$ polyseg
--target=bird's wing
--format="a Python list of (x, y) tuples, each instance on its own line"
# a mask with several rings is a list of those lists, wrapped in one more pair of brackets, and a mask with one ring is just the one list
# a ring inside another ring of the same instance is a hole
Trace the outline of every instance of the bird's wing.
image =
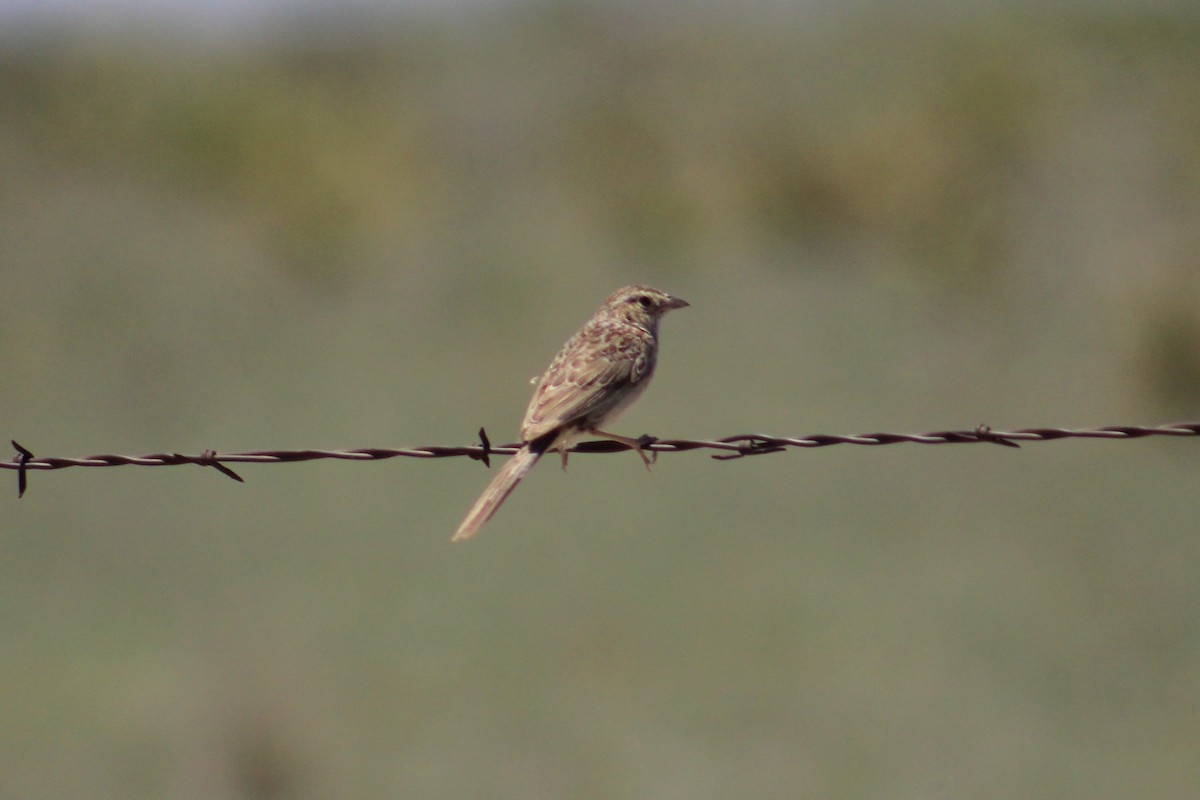
[(621, 404), (626, 388), (645, 380), (652, 370), (654, 359), (654, 336), (640, 330), (602, 331), (584, 329), (567, 343), (541, 378), (530, 402), (522, 429), (522, 435), (528, 442), (559, 428), (588, 421), (596, 425), (613, 408)]

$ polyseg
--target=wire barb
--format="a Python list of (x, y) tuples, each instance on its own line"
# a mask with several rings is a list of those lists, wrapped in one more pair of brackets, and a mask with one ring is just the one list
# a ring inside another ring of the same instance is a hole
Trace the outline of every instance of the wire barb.
[[(849, 435), (818, 434), (801, 437), (778, 437), (759, 434), (742, 434), (714, 440), (659, 439), (644, 434), (631, 444), (610, 440), (592, 440), (581, 442), (567, 450), (572, 453), (612, 453), (641, 448), (656, 457), (660, 453), (706, 449), (720, 451), (711, 457), (722, 461), (779, 452), (791, 448), (814, 448), (842, 444), (876, 446), (902, 443), (927, 444), (955, 444), (988, 443), (1019, 449), (1019, 442), (1052, 441), (1069, 438), (1124, 440), (1156, 436), (1200, 436), (1200, 422), (1179, 422), (1160, 426), (1116, 426), (1093, 428), (1033, 428), (998, 432), (983, 423), (972, 430), (942, 431), (922, 434), (876, 433)], [(29, 471), (84, 467), (197, 465), (211, 467), (238, 482), (245, 481), (227, 465), (231, 463), (286, 463), (322, 459), (373, 461), (397, 457), (428, 458), (468, 457), (490, 466), (490, 455), (513, 455), (521, 448), (520, 444), (493, 445), (482, 427), (478, 431), (480, 444), (472, 446), (430, 446), (401, 449), (381, 449), (261, 451), (222, 454), (207, 449), (197, 456), (169, 453), (134, 456), (108, 454), (77, 458), (36, 458), (28, 449), (12, 441), (19, 455), (8, 462), (0, 462), (0, 468), (17, 470), (19, 498), (27, 491)]]
[(979, 424), (975, 430), (976, 435), (978, 436), (980, 441), (990, 442), (1018, 449), (1020, 445), (1005, 438), (994, 432), (991, 427), (985, 424)]
[(491, 444), (486, 432), (485, 428), (481, 426), (478, 433), (481, 444), (481, 452), (477, 454), (468, 454), (473, 460), (480, 460), (484, 463), (485, 467), (490, 469), (490, 462)]
[(19, 455), (17, 459), (18, 479), (18, 498), (22, 498), (27, 489), (27, 465), (33, 458), (33, 454), (14, 440), (10, 440), (13, 447), (18, 451)]
[(186, 459), (191, 463), (211, 467), (230, 478), (240, 483), (244, 483), (244, 479), (234, 471), (220, 462), (217, 452), (211, 449), (205, 449), (199, 457), (190, 457), (179, 454), (173, 454), (180, 459)]

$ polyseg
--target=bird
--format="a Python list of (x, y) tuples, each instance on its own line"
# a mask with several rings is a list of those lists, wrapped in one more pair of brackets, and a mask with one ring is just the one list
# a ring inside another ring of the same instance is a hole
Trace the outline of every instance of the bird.
[(642, 448), (641, 440), (606, 432), (600, 427), (612, 422), (636, 400), (646, 388), (656, 367), (659, 323), (666, 312), (690, 306), (686, 301), (650, 286), (630, 285), (613, 292), (587, 322), (566, 342), (537, 381), (520, 430), (521, 447), (493, 479), (464, 518), (451, 540), (460, 542), (474, 536), (545, 453), (558, 450), (566, 470), (568, 448), (577, 437), (587, 434), (624, 443), (636, 451), (649, 470), (651, 462)]

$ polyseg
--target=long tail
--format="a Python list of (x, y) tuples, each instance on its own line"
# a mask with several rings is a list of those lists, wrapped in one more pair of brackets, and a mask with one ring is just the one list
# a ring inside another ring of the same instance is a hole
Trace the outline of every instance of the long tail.
[(499, 507), (522, 479), (526, 476), (542, 455), (545, 450), (527, 443), (504, 466), (480, 496), (467, 514), (454, 535), (451, 541), (461, 541), (471, 538), (495, 513)]

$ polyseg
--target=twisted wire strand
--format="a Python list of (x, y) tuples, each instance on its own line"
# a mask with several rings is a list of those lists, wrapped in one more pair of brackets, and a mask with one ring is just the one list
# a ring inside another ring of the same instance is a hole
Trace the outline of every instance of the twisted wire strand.
[[(972, 430), (943, 431), (920, 434), (874, 433), (851, 435), (818, 434), (799, 437), (781, 437), (759, 434), (740, 434), (711, 440), (661, 439), (645, 436), (638, 440), (642, 448), (655, 454), (705, 449), (720, 451), (710, 456), (721, 461), (784, 451), (789, 448), (814, 448), (841, 444), (875, 446), (903, 443), (926, 444), (959, 444), (988, 443), (1017, 448), (1020, 442), (1049, 441), (1072, 438), (1129, 440), (1151, 436), (1200, 436), (1200, 422), (1178, 422), (1159, 426), (1115, 426), (1092, 428), (1032, 428), (998, 432), (983, 424)], [(37, 457), (13, 440), (18, 455), (8, 462), (0, 462), (0, 468), (18, 471), (19, 497), (26, 491), (29, 471), (54, 470), (72, 467), (165, 466), (191, 464), (212, 467), (238, 482), (244, 480), (227, 465), (237, 463), (287, 463), (324, 459), (375, 461), (398, 457), (427, 458), (467, 457), (490, 465), (490, 455), (511, 455), (519, 449), (519, 444), (492, 445), (482, 427), (479, 431), (480, 444), (468, 446), (425, 446), (399, 449), (369, 448), (338, 450), (305, 449), (224, 453), (207, 450), (198, 455), (163, 453), (130, 456), (113, 454), (95, 455), (79, 458)], [(572, 453), (613, 453), (633, 449), (632, 445), (608, 440), (580, 442), (568, 450)]]

